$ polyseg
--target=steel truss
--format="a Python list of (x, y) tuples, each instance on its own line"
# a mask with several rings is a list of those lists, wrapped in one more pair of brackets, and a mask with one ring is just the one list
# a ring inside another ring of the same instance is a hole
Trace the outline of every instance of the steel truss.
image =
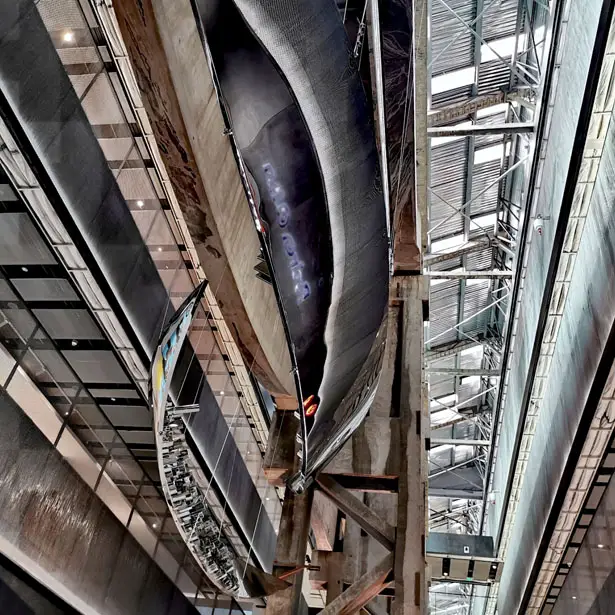
[[(492, 413), (500, 383), (501, 350), (508, 312), (518, 231), (525, 208), (520, 188), (533, 145), (534, 117), (542, 73), (540, 67), (544, 37), (536, 37), (538, 6), (536, 0), (518, 0), (512, 54), (503, 55), (496, 41), (486, 39), (483, 26), (501, 3), (491, 0), (472, 0), (472, 18), (462, 15), (457, 3), (453, 9), (449, 0), (432, 0), (429, 10), (442, 9), (463, 27), (434, 58), (428, 48), (429, 68), (462, 36), (471, 33), (475, 76), (469, 99), (434, 108), (430, 94), (428, 125), (432, 151), (442, 139), (464, 139), (466, 153), (463, 204), (456, 205), (436, 188), (430, 187), (430, 199), (451, 210), (428, 227), (428, 253), (424, 260), (425, 274), (431, 278), (432, 293), (441, 284), (458, 284), (458, 293), (450, 298), (457, 304), (455, 323), (435, 327), (437, 317), (431, 320), (430, 327), (435, 333), (426, 335), (426, 356), (432, 418), (431, 478), (447, 473), (453, 476), (462, 467), (473, 467), (480, 478), (483, 491), (488, 472), (487, 461), (492, 435)], [(430, 494), (429, 524), (431, 530), (479, 533), (482, 502), (463, 497), (463, 489), (435, 489)], [(485, 146), (485, 138), (502, 146), (498, 176), (491, 180), (475, 179), (475, 153)], [(479, 88), (479, 77), (484, 53), (489, 53), (490, 61), (507, 68), (508, 82), (486, 93)], [(462, 217), (463, 229), (458, 245), (443, 250), (431, 247), (454, 217)], [(473, 212), (484, 196), (497, 190), (497, 205), (492, 226), (485, 227), (475, 221), (479, 212)], [(475, 283), (488, 284), (489, 301), (480, 306), (471, 303), (469, 287)], [(430, 393), (434, 383), (440, 384), (447, 378), (452, 379), (452, 395), (437, 398)], [(469, 367), (464, 357), (474, 351), (481, 353), (480, 364)], [(490, 253), (490, 266), (475, 267), (476, 257)], [(499, 113), (495, 122), (486, 122), (482, 119), (496, 106)], [(468, 613), (468, 602), (454, 609), (445, 612)], [(441, 464), (444, 448), (449, 456), (445, 465)], [(480, 319), (483, 331), (477, 331), (474, 325)], [(469, 393), (465, 384), (470, 380), (474, 387)], [(432, 21), (432, 41), (436, 35)], [(450, 342), (452, 332), (457, 338)]]

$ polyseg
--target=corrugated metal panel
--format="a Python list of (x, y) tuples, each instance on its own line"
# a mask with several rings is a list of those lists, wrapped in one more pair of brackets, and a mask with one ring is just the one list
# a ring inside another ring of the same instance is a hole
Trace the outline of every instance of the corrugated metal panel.
[(479, 68), (478, 88), (477, 95), (486, 94), (499, 89), (508, 87), (511, 73), (509, 66), (505, 62), (495, 59), (481, 64)]
[[(455, 325), (458, 321), (458, 300), (460, 289), (460, 282), (457, 280), (451, 280), (434, 286), (432, 285), (430, 289), (430, 316), (429, 339), (439, 335), (449, 328)], [(436, 343), (443, 344), (457, 339), (457, 332), (453, 330), (438, 337)]]
[(489, 249), (479, 252), (473, 253), (466, 256), (466, 265), (469, 270), (484, 270), (492, 268), (493, 254), (493, 249)]
[[(432, 229), (442, 221), (447, 219), (454, 212), (451, 206), (458, 208), (463, 204), (465, 187), (467, 151), (467, 144), (465, 139), (452, 142), (432, 148), (431, 169), (431, 188), (440, 198), (430, 193), (429, 228)], [(431, 236), (432, 241), (439, 238), (461, 233), (463, 229), (463, 220), (461, 214), (457, 214), (439, 227)]]
[(519, 0), (502, 0), (496, 2), (483, 13), (483, 38), (488, 41), (514, 35), (516, 30), (517, 14), (520, 4)]
[[(432, 38), (431, 42), (432, 74), (436, 75), (473, 64), (473, 52), (474, 38), (471, 32), (440, 2), (434, 2), (432, 6), (431, 19), (431, 26)], [(468, 24), (475, 18), (475, 3), (467, 0), (447, 0), (447, 5), (462, 19)], [(455, 38), (455, 42), (450, 44)]]
[[(471, 284), (466, 286), (464, 300), (464, 311), (463, 318), (467, 319), (474, 314), (476, 314), (491, 302), (490, 291), (491, 281), (485, 280)], [(473, 334), (482, 333), (490, 319), (490, 311), (486, 311), (476, 316), (460, 327), (463, 332), (467, 334)]]
[(495, 211), (497, 207), (499, 187), (497, 180), (500, 175), (501, 162), (500, 158), (480, 164), (475, 164), (472, 179), (472, 198), (478, 197), (471, 205), (471, 213), (473, 218), (479, 215), (490, 213)]
[[(496, 134), (494, 135), (489, 135), (479, 136), (475, 138), (475, 147), (478, 148), (503, 142), (503, 134)], [(502, 112), (478, 119), (475, 123), (477, 125), (486, 126), (504, 123), (506, 119), (506, 113)]]
[(431, 104), (431, 108), (435, 109), (455, 103), (464, 101), (471, 97), (472, 89), (472, 85), (467, 85), (432, 95)]

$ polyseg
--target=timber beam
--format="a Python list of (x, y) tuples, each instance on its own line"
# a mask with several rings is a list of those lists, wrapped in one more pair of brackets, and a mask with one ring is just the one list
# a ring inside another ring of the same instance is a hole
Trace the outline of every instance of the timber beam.
[(359, 611), (375, 597), (377, 596), (393, 582), (392, 574), (394, 563), (394, 557), (391, 552), (372, 569), (363, 575), (321, 611), (321, 615), (353, 615)]
[(341, 511), (351, 518), (368, 534), (374, 538), (386, 548), (392, 552), (395, 542), (395, 528), (391, 526), (383, 520), (366, 505), (349, 491), (345, 489), (332, 477), (326, 474), (321, 474), (317, 479), (317, 483), (319, 487), (336, 505)]

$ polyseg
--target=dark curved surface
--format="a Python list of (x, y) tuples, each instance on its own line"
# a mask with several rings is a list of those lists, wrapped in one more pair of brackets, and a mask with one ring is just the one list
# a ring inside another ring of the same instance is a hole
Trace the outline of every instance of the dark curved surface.
[(213, 0), (197, 0), (197, 8), (209, 47), (221, 95), (241, 158), (246, 169), (270, 257), (268, 265), (272, 270), (296, 359), (303, 397), (319, 393), (327, 351), (324, 339), (328, 310), (331, 300), (331, 284), (333, 272), (331, 237), (323, 185), (312, 143), (301, 114), (284, 80), (248, 28), (233, 3)]
[(273, 276), (299, 374), (298, 390), (303, 399), (315, 394), (321, 402), (315, 416), (303, 422), (303, 479), (312, 476), (330, 459), (366, 415), (377, 384), (382, 354), (377, 335), (382, 326), (388, 291), (388, 243), (384, 205), (371, 113), (341, 19), (333, 0), (317, 0), (308, 3), (295, 0), (275, 0), (223, 2), (216, 0), (194, 0), (213, 68), (219, 95), (238, 149), (240, 166), (243, 162), (250, 174), (248, 193), (254, 197), (264, 228)]

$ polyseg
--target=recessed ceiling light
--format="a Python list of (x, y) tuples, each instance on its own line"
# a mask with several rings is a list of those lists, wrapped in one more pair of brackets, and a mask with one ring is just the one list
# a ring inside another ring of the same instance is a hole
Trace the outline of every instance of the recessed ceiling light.
[(76, 340), (72, 340), (71, 342), (71, 346), (75, 347), (79, 344), (78, 343)]
[(114, 398), (113, 396), (111, 399), (112, 402), (115, 402), (116, 400), (115, 396)]
[(226, 394), (225, 393), (224, 391), (220, 391), (220, 395), (222, 396)]
[(600, 549), (603, 549), (604, 548), (604, 544), (599, 544), (596, 546)]
[(572, 599), (575, 600), (578, 598), (576, 596), (572, 596)]
[(162, 247), (158, 247), (158, 251), (161, 252), (162, 251)]
[(136, 203), (139, 208), (143, 208), (144, 204), (145, 203), (141, 200), (138, 200), (137, 203)]
[(66, 42), (72, 42), (74, 39), (74, 33), (71, 31), (66, 31), (63, 36), (63, 40)]
[(28, 272), (28, 268), (24, 266), (22, 266), (21, 269), (24, 272)]
[(63, 414), (66, 416), (70, 415), (69, 414), (69, 411), (67, 411)]
[(152, 525), (152, 526), (155, 530), (157, 528), (157, 524), (155, 521)]
[(270, 501), (270, 497), (266, 497), (265, 499), (266, 501)]
[(449, 575), (449, 573), (445, 572), (444, 571), (443, 576), (448, 577)]

